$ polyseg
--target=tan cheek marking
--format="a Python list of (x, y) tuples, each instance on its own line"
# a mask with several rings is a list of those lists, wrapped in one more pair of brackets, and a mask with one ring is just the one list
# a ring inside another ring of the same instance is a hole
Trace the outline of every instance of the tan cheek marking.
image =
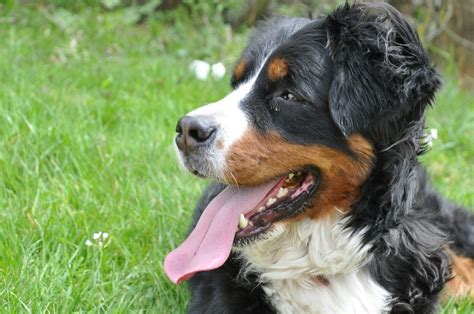
[(246, 64), (244, 60), (241, 60), (236, 67), (234, 71), (234, 75), (237, 81), (241, 79), (244, 73), (246, 66)]
[(276, 80), (280, 79), (284, 77), (288, 74), (288, 65), (286, 60), (282, 58), (277, 57), (271, 61), (268, 67), (267, 73), (270, 80)]
[(474, 260), (469, 258), (460, 256), (449, 250), (452, 266), (452, 274), (453, 278), (447, 283), (445, 291), (447, 295), (445, 297), (450, 297), (461, 298), (469, 295), (474, 299)]
[(243, 137), (230, 148), (227, 158), (228, 182), (249, 185), (256, 185), (278, 176), (283, 175), (292, 170), (296, 170), (308, 165), (314, 165), (320, 169), (321, 173), (320, 184), (313, 200), (313, 208), (294, 218), (298, 220), (307, 217), (318, 219), (330, 213), (334, 213), (336, 208), (341, 211), (348, 212), (351, 204), (357, 199), (360, 185), (364, 182), (371, 168), (374, 156), (372, 147), (368, 141), (358, 134), (352, 135), (348, 138), (349, 145), (357, 157), (356, 159), (338, 150), (320, 145), (302, 145), (289, 143), (275, 134), (260, 135), (249, 130)]

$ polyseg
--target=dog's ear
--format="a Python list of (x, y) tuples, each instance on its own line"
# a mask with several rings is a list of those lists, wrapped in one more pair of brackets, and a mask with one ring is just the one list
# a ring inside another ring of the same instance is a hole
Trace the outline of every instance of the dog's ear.
[(361, 132), (369, 128), (395, 119), (399, 119), (415, 108), (423, 109), (433, 100), (435, 91), (441, 86), (442, 80), (434, 68), (430, 66), (427, 53), (424, 49), (416, 32), (407, 20), (395, 8), (383, 3), (375, 4), (367, 4), (345, 5), (335, 10), (327, 19), (328, 46), (334, 65), (334, 76), (329, 95), (329, 103), (332, 117), (346, 135), (356, 132)]

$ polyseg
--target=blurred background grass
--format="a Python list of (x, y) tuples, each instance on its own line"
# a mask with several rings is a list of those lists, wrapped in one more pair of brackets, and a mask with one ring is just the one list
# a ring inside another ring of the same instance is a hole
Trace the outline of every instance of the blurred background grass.
[[(223, 79), (197, 80), (187, 67), (196, 58), (212, 63), (223, 62), (229, 73), (246, 40), (250, 26), (262, 16), (272, 12), (296, 15), (316, 15), (331, 9), (336, 4), (328, 1), (211, 1), (66, 1), (28, 1), (0, 0), (0, 309), (5, 312), (14, 312), (148, 310), (161, 313), (183, 312), (188, 296), (185, 287), (171, 285), (162, 272), (162, 259), (166, 253), (181, 242), (196, 200), (206, 183), (178, 170), (171, 145), (176, 119), (191, 109), (224, 96), (229, 90), (228, 75)], [(428, 117), (427, 127), (439, 130), (432, 149), (422, 160), (430, 170), (436, 186), (444, 195), (470, 208), (474, 206), (473, 180), (474, 148), (474, 98), (469, 89), (469, 58), (462, 57), (462, 47), (441, 33), (426, 42), (446, 79), (446, 83)], [(426, 29), (439, 28), (448, 9), (448, 2), (424, 6), (418, 3), (408, 8), (414, 10), (413, 18)], [(473, 305), (469, 299), (461, 302), (447, 302), (444, 312), (472, 313)], [(97, 231), (108, 232), (108, 239), (93, 238)], [(433, 18), (427, 23), (426, 18), (441, 16), (441, 23)]]

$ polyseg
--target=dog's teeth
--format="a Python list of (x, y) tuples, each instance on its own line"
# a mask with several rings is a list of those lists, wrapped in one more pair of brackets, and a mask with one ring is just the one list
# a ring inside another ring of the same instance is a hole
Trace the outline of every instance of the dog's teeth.
[(266, 206), (270, 206), (274, 204), (275, 202), (276, 204), (277, 199), (272, 197), (273, 198), (269, 198), (267, 201)]
[(261, 212), (265, 210), (266, 208), (263, 206), (262, 206), (258, 208), (257, 211), (257, 212)]
[(242, 213), (241, 215), (240, 213), (239, 226), (239, 227), (243, 229), (247, 227), (248, 226), (248, 222), (249, 222)]
[(280, 188), (276, 196), (278, 197), (276, 198), (281, 198), (287, 195), (288, 193), (288, 189), (286, 188)]

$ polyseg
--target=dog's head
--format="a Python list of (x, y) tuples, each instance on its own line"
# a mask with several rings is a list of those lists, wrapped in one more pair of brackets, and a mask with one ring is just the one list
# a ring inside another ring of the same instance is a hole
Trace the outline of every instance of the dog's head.
[[(176, 142), (179, 158), (188, 170), (198, 176), (211, 178), (229, 185), (207, 208), (195, 231), (200, 228), (212, 231), (224, 240), (244, 244), (267, 237), (275, 225), (286, 225), (303, 217), (315, 219), (337, 212), (349, 212), (352, 204), (357, 198), (360, 185), (364, 182), (371, 170), (379, 143), (391, 144), (409, 123), (414, 111), (422, 113), (440, 84), (440, 78), (432, 67), (413, 27), (393, 8), (384, 4), (358, 4), (342, 6), (326, 18), (315, 20), (280, 18), (266, 24), (255, 32), (237, 63), (232, 78), (233, 91), (222, 100), (194, 110), (178, 121)], [(205, 242), (211, 236), (195, 232)], [(224, 234), (215, 224), (232, 231)], [(207, 269), (215, 267), (207, 260)]]

